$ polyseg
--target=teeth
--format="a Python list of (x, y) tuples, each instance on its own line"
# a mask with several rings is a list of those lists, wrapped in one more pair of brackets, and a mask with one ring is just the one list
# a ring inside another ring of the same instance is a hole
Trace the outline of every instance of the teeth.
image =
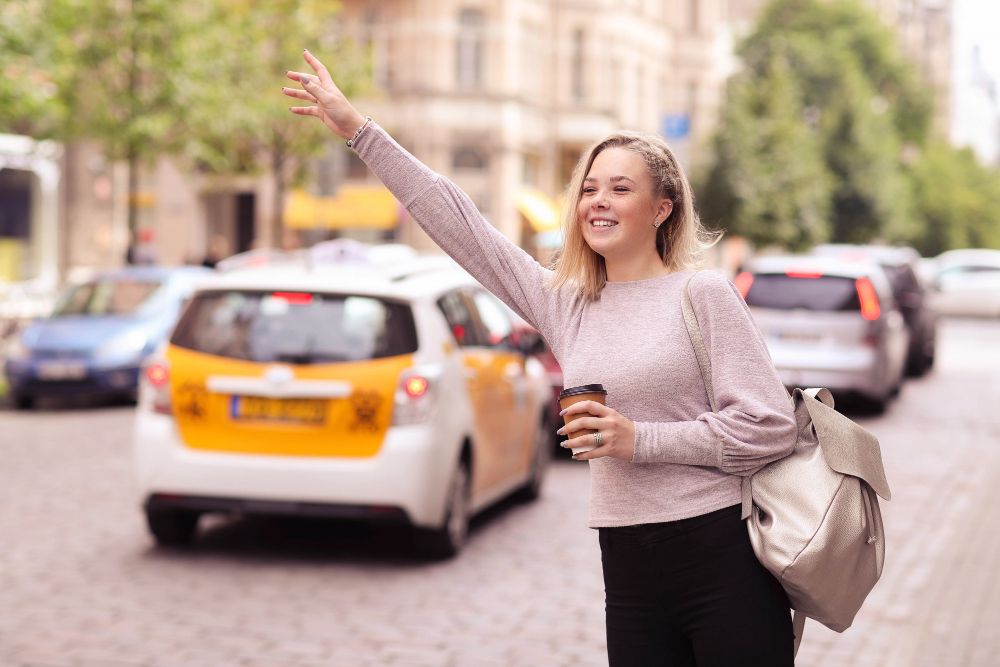
[(591, 224), (598, 227), (609, 227), (614, 226), (618, 223), (612, 221), (604, 220), (594, 220)]

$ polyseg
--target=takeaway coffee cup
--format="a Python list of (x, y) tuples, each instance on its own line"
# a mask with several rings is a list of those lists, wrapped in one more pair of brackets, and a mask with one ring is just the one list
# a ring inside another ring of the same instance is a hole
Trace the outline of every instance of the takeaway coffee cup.
[[(559, 396), (560, 410), (565, 409), (574, 404), (583, 401), (590, 400), (605, 404), (607, 392), (601, 384), (589, 384), (564, 389)], [(590, 451), (596, 447), (592, 443), (581, 447), (572, 448), (572, 454), (577, 454)], [(594, 429), (581, 429), (570, 434), (574, 438), (582, 435), (595, 433)], [(564, 416), (564, 423), (567, 424), (575, 419), (588, 415), (582, 414)]]

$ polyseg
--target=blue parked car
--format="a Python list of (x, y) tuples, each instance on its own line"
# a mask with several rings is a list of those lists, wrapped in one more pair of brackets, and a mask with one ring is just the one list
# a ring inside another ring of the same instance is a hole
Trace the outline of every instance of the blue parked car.
[(69, 286), (59, 298), (50, 316), (36, 320), (23, 330), (8, 351), (5, 369), (11, 402), (18, 410), (31, 408), (37, 398), (45, 396), (72, 396), (84, 394), (135, 399), (141, 365), (173, 328), (184, 301), (198, 282), (212, 272), (202, 267), (177, 267), (135, 266), (100, 274), (87, 281)]

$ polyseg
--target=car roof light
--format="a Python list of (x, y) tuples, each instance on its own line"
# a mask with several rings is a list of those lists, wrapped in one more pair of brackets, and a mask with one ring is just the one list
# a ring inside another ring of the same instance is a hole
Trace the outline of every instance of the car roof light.
[(789, 270), (785, 272), (787, 276), (792, 278), (813, 279), (817, 279), (823, 277), (823, 273), (821, 272), (804, 270)]
[(862, 317), (867, 320), (872, 321), (877, 320), (880, 316), (880, 304), (877, 294), (873, 285), (868, 278), (863, 277), (856, 280), (856, 288), (859, 298)]
[(734, 283), (743, 298), (746, 299), (753, 282), (754, 278), (753, 274), (747, 271), (743, 271), (735, 277)]

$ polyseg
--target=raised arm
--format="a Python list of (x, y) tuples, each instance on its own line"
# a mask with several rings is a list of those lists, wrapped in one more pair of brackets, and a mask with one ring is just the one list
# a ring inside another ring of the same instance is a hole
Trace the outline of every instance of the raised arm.
[(317, 75), (289, 71), (287, 77), (302, 84), (303, 89), (282, 88), (286, 96), (313, 103), (309, 106), (290, 108), (294, 114), (318, 117), (333, 133), (344, 138), (435, 242), (487, 288), (539, 330), (555, 346), (571, 294), (565, 290), (560, 293), (548, 289), (545, 284), (550, 273), (521, 248), (508, 239), (484, 218), (467, 195), (448, 179), (430, 169), (407, 152), (378, 126), (362, 116), (336, 86), (325, 66), (306, 50), (304, 56)]

